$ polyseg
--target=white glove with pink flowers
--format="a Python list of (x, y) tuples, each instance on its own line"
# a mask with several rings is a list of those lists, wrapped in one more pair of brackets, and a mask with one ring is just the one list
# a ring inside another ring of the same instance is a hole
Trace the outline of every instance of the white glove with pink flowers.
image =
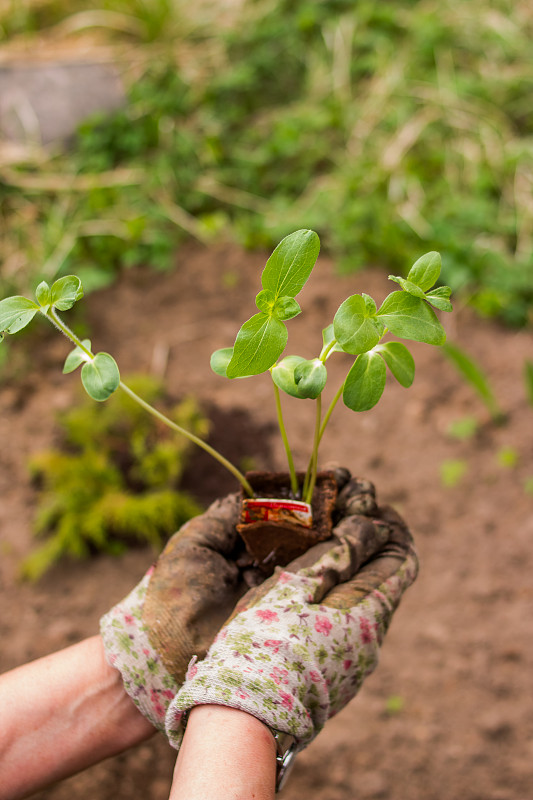
[[(317, 546), (285, 568), (277, 568), (275, 574), (260, 586), (251, 590), (240, 600), (233, 615), (220, 631), (203, 660), (192, 659), (183, 685), (169, 705), (166, 715), (166, 732), (172, 746), (180, 748), (188, 711), (198, 704), (220, 704), (248, 712), (275, 730), (294, 735), (299, 750), (309, 744), (333, 715), (339, 711), (356, 695), (364, 680), (376, 667), (383, 638), (403, 594), (416, 577), (418, 564), (410, 533), (398, 515), (390, 509), (377, 507), (373, 502), (373, 491), (351, 500), (350, 517), (336, 526), (334, 539)], [(357, 518), (357, 502), (366, 503)]]

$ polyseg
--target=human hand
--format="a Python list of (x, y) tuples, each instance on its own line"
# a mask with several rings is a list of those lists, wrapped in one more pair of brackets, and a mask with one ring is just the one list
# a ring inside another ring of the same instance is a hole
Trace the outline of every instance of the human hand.
[(100, 628), (108, 662), (121, 672), (125, 689), (139, 709), (157, 729), (164, 730), (165, 713), (169, 703), (182, 684), (190, 660), (195, 654), (202, 659), (218, 631), (248, 587), (235, 560), (238, 549), (236, 526), (239, 516), (239, 496), (235, 493), (213, 503), (205, 513), (188, 521), (169, 541), (155, 565), (151, 567), (133, 591), (102, 618)]
[(180, 748), (187, 711), (199, 704), (220, 704), (246, 711), (274, 729), (294, 735), (299, 749), (310, 743), (327, 721), (354, 697), (366, 676), (375, 669), (382, 640), (403, 593), (416, 577), (418, 564), (410, 533), (401, 519), (392, 509), (376, 506), (373, 487), (369, 482), (351, 480), (339, 495), (341, 520), (334, 531), (335, 539), (318, 545), (286, 568), (278, 568), (273, 576), (243, 597), (229, 621), (222, 629), (204, 659), (190, 666), (185, 683), (169, 706), (166, 721), (167, 736), (174, 747)]

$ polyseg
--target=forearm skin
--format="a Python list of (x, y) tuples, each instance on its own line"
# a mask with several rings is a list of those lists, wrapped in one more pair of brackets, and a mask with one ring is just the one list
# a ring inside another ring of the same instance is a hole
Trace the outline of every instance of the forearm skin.
[(273, 800), (275, 793), (275, 742), (270, 730), (255, 717), (236, 709), (214, 705), (199, 705), (191, 710), (187, 727), (177, 761), (169, 800), (247, 800)]
[(120, 752), (150, 737), (156, 731), (140, 713), (124, 691), (119, 673), (106, 662), (101, 637), (94, 636), (57, 653), (42, 658), (0, 676), (0, 800), (18, 800)]

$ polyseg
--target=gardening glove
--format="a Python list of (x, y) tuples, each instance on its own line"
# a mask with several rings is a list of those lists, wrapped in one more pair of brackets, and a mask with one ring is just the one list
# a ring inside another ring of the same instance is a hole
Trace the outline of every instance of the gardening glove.
[(217, 636), (203, 661), (191, 661), (184, 684), (170, 704), (166, 716), (166, 730), (170, 743), (178, 750), (182, 739), (188, 710), (199, 704), (222, 704), (250, 713), (274, 730), (291, 734), (296, 738), (296, 749), (302, 749), (314, 739), (328, 719), (344, 707), (357, 693), (363, 681), (376, 667), (381, 643), (403, 593), (416, 577), (418, 564), (410, 533), (401, 519), (391, 508), (377, 508), (372, 485), (366, 481), (349, 481), (339, 498), (341, 520), (334, 531), (334, 539), (318, 545), (285, 568), (277, 568), (273, 576), (244, 596), (230, 619)]
[(165, 710), (183, 682), (188, 664), (193, 655), (203, 657), (218, 631), (248, 587), (234, 558), (238, 549), (236, 526), (240, 509), (240, 497), (235, 493), (213, 503), (205, 513), (188, 521), (169, 541), (160, 557), (130, 594), (102, 618), (100, 628), (108, 662), (120, 671), (125, 689), (139, 709), (157, 729), (164, 730)]

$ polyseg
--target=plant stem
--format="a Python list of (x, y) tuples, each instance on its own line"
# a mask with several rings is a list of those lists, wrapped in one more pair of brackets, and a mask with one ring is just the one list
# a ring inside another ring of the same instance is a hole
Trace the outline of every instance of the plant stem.
[(69, 327), (62, 321), (53, 307), (52, 306), (48, 312), (44, 314), (68, 339), (78, 347), (92, 360), (94, 359), (94, 354), (89, 350)]
[(316, 401), (316, 415), (315, 430), (313, 448), (308, 469), (306, 475), (306, 479), (304, 489), (304, 502), (311, 504), (316, 481), (318, 466), (318, 449), (320, 441), (321, 422), (322, 402), (322, 398), (320, 394)]
[(222, 455), (203, 440), (175, 423), (144, 400), (134, 392), (125, 384), (121, 380), (120, 388), (149, 413), (158, 419), (173, 430), (179, 433), (201, 448), (213, 457), (231, 473), (239, 482), (245, 491), (250, 497), (254, 496), (253, 489), (243, 474)]
[[(185, 437), (190, 441), (205, 451), (214, 458), (236, 478), (250, 497), (254, 496), (253, 489), (243, 474), (223, 456), (211, 446), (191, 432), (181, 427), (156, 409), (131, 390), (127, 385), (120, 381), (120, 388), (149, 413), (174, 431)], [(92, 360), (95, 356), (68, 327), (59, 317), (52, 307), (46, 315), (59, 330), (73, 343), (77, 346)]]
[(344, 381), (338, 390), (329, 407), (325, 415), (320, 429), (319, 436), (319, 443), (321, 440), (323, 435), (330, 418), (335, 407), (343, 392), (344, 386)]
[(277, 385), (273, 382), (273, 386), (274, 390), (278, 423), (288, 462), (292, 491), (296, 498), (299, 492), (299, 488), (293, 459), (283, 419), (280, 395)]

